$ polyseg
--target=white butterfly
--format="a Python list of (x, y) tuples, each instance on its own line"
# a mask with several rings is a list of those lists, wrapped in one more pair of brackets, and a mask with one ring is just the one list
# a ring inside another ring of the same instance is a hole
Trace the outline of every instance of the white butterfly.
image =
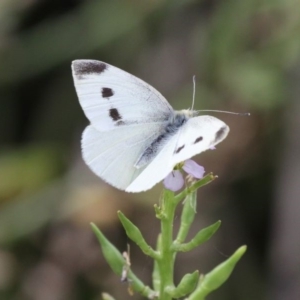
[(225, 139), (229, 131), (229, 127), (223, 121), (211, 116), (198, 116), (196, 111), (190, 110), (174, 111), (167, 101), (157, 90), (138, 78), (120, 69), (103, 62), (92, 60), (75, 60), (72, 64), (72, 70), (75, 86), (79, 100), (85, 114), (91, 123), (84, 131), (82, 137), (82, 152), (84, 160), (94, 173), (115, 187), (128, 192), (141, 192), (149, 189), (162, 180), (171, 172), (176, 164), (210, 148)]

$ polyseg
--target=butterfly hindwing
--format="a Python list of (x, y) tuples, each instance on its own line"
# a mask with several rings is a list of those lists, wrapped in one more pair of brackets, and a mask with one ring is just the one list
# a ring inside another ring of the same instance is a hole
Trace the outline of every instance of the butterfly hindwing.
[(175, 135), (170, 137), (161, 150), (154, 158), (142, 171), (130, 184), (126, 189), (127, 192), (139, 192), (147, 190), (151, 188), (156, 184), (162, 180), (172, 171), (174, 166), (172, 160), (172, 155), (174, 151), (176, 144), (178, 136)]
[(166, 122), (173, 113), (173, 109), (162, 95), (152, 87), (140, 79), (120, 69), (103, 62), (92, 60), (75, 60), (72, 64), (72, 70), (75, 86), (80, 103), (87, 117), (95, 128), (101, 131), (105, 131), (128, 125)]
[(83, 158), (86, 163), (93, 171), (97, 175), (112, 185), (124, 191), (130, 184), (145, 168), (135, 168), (134, 165), (142, 153), (151, 142), (153, 138), (154, 140), (163, 128), (159, 123), (146, 126), (146, 127), (140, 124), (130, 126), (130, 130), (126, 127), (121, 127), (110, 131), (102, 132), (99, 131), (91, 125), (86, 128), (82, 136), (82, 150)]

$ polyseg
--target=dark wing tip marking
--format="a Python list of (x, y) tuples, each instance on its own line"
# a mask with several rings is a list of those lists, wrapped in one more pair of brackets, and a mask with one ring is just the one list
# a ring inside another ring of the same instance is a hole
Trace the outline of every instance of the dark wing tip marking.
[(90, 61), (86, 60), (88, 61), (77, 61), (73, 62), (73, 66), (74, 74), (78, 76), (82, 76), (90, 74), (99, 74), (105, 71), (108, 67), (106, 64), (98, 61)]
[(196, 138), (194, 142), (194, 144), (195, 144), (203, 140), (203, 137), (201, 136), (197, 138)]
[[(120, 115), (118, 110), (115, 108), (111, 108), (109, 111), (109, 115), (113, 120), (114, 121), (118, 121), (122, 119), (121, 115)], [(117, 122), (119, 123), (121, 122)], [(120, 125), (122, 124), (118, 124)]]
[(180, 152), (185, 146), (186, 145), (183, 145), (179, 147), (175, 150), (174, 154), (175, 152), (176, 154)]
[(222, 127), (216, 132), (215, 137), (214, 143), (218, 142), (218, 141), (222, 140), (226, 132), (227, 127), (223, 126), (225, 127)]
[(114, 95), (114, 93), (112, 89), (110, 88), (103, 87), (101, 93), (102, 91), (102, 97), (104, 98), (108, 98)]

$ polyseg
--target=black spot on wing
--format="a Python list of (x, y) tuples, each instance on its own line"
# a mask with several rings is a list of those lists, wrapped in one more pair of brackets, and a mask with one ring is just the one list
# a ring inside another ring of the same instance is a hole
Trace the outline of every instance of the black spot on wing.
[(226, 127), (222, 127), (216, 132), (215, 137), (214, 143), (215, 143), (222, 139), (225, 134), (226, 130)]
[(85, 75), (94, 74), (100, 74), (105, 71), (108, 67), (106, 64), (98, 61), (94, 61), (92, 60), (90, 61), (77, 61), (73, 62), (73, 68), (75, 75), (77, 75), (79, 78)]
[(112, 89), (110, 88), (103, 87), (101, 93), (102, 91), (102, 97), (104, 98), (108, 98), (114, 95), (114, 93)]
[(181, 145), (183, 146), (178, 147), (175, 151), (174, 153), (179, 153), (185, 146), (186, 145)]
[(195, 144), (203, 140), (203, 137), (201, 136), (197, 138), (196, 138), (194, 142), (194, 144)]
[[(114, 121), (118, 121), (122, 119), (122, 118), (117, 109), (113, 108), (112, 107), (109, 111), (109, 115), (113, 120)], [(121, 125), (120, 123), (119, 125)]]

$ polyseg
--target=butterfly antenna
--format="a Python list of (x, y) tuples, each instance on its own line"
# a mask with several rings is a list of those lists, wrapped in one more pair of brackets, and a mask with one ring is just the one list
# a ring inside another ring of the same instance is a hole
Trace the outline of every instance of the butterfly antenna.
[(218, 110), (199, 110), (199, 112), (214, 112), (223, 113), (236, 115), (245, 116), (250, 116), (250, 113), (239, 113), (226, 111)]
[[(200, 110), (197, 112), (214, 112), (230, 114), (244, 116), (250, 116), (250, 113), (239, 113), (226, 111), (218, 110)], [(196, 87), (196, 77), (194, 74), (193, 79), (193, 95), (192, 108), (191, 110), (195, 109), (194, 108), (195, 97)]]
[(193, 77), (193, 96), (192, 107), (192, 111), (194, 109), (195, 95), (196, 86), (195, 75)]

